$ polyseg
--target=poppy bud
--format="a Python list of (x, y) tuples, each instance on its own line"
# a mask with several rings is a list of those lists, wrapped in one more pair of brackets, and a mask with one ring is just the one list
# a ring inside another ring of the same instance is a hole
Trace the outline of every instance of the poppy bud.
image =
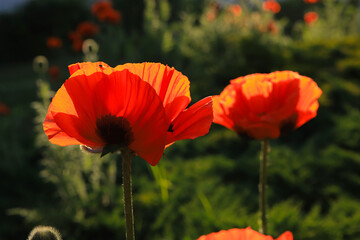
[(62, 240), (60, 233), (55, 228), (48, 226), (37, 226), (31, 231), (29, 235), (28, 240)]
[(42, 55), (35, 57), (33, 61), (33, 68), (34, 72), (38, 73), (40, 75), (44, 75), (48, 70), (48, 68), (49, 64), (47, 58), (44, 56), (40, 56)]

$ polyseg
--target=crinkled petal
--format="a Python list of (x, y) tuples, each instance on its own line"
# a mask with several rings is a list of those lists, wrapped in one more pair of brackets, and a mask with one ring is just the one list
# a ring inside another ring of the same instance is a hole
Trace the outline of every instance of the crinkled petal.
[(175, 141), (185, 139), (193, 139), (204, 135), (208, 133), (213, 119), (212, 99), (211, 97), (207, 97), (192, 105), (190, 108), (186, 109), (181, 113), (178, 116), (172, 123), (172, 128), (173, 132), (168, 132), (168, 136), (167, 145)]
[(293, 234), (289, 231), (287, 231), (285, 232), (279, 236), (276, 240), (293, 240)]
[(166, 117), (169, 123), (177, 117), (179, 113), (183, 111), (190, 102), (191, 100), (189, 86), (190, 88), (190, 83), (187, 77), (180, 72), (174, 69), (160, 63), (150, 63), (146, 62), (144, 63), (140, 63), (134, 64), (130, 63), (118, 66), (114, 69), (120, 70), (124, 69), (128, 69), (132, 73), (137, 75), (144, 81), (149, 83), (153, 87), (160, 98), (163, 102), (163, 105), (165, 108)]

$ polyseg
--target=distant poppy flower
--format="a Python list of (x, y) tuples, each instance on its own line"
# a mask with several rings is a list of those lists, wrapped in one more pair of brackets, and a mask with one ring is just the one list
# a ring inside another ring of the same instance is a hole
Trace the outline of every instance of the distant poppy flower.
[(184, 139), (193, 139), (207, 134), (211, 125), (213, 117), (212, 104), (212, 99), (210, 96), (199, 101), (190, 107), (185, 109), (191, 101), (190, 92), (190, 83), (187, 77), (180, 72), (174, 69), (159, 63), (148, 63), (132, 64), (118, 65), (115, 69), (120, 70), (127, 69), (132, 73), (139, 76), (144, 81), (148, 83), (153, 87), (163, 103), (165, 109), (166, 121), (168, 131), (166, 144), (169, 145), (176, 141)]
[(62, 40), (60, 38), (56, 37), (48, 37), (46, 43), (48, 48), (53, 49), (62, 47)]
[(48, 72), (50, 76), (53, 81), (57, 81), (59, 78), (60, 74), (60, 70), (59, 66), (53, 65), (54, 66), (50, 66)]
[(234, 79), (223, 91), (220, 95), (213, 97), (214, 111), (214, 122), (222, 125), (236, 132), (241, 135), (246, 135), (255, 139), (271, 139), (278, 138), (282, 133), (286, 133), (299, 127), (316, 116), (319, 105), (317, 100), (323, 92), (312, 79), (291, 71), (278, 71), (267, 74), (253, 74)]
[[(224, 230), (206, 235), (204, 235), (197, 239), (198, 240), (273, 240), (273, 237), (266, 235), (264, 235), (258, 232), (253, 230), (249, 227), (248, 227), (244, 229), (236, 229)], [(293, 236), (291, 232), (287, 231), (286, 231), (275, 240), (293, 240)]]
[(69, 40), (70, 39), (72, 43), (72, 48), (74, 52), (80, 52), (82, 49), (83, 42), (83, 38), (81, 34), (79, 32), (75, 31), (74, 32), (70, 32), (68, 36)]
[(241, 15), (242, 11), (242, 9), (240, 5), (236, 4), (232, 4), (230, 5), (229, 5), (227, 9), (236, 17)]
[(79, 23), (76, 29), (76, 32), (83, 36), (92, 36), (96, 35), (99, 31), (99, 26), (94, 23), (88, 21), (84, 21), (84, 22)]
[[(199, 102), (188, 109), (184, 109), (190, 100), (186, 79), (184, 79), (182, 74), (161, 64), (148, 65), (144, 64), (132, 64), (124, 65), (113, 68), (102, 62), (96, 63), (81, 63), (70, 65), (69, 69), (71, 76), (58, 91), (53, 99), (44, 123), (44, 130), (51, 142), (60, 146), (73, 145), (85, 145), (89, 150), (102, 151), (108, 146), (114, 146), (118, 148), (127, 147), (152, 165), (156, 165), (162, 156), (166, 144), (175, 140), (196, 137), (203, 133), (204, 127), (198, 125), (207, 123), (209, 129), (212, 119), (212, 112), (211, 97)], [(137, 66), (145, 66), (140, 74), (134, 74), (135, 70), (141, 69)]]
[(3, 115), (8, 115), (10, 112), (10, 108), (4, 103), (0, 102), (0, 114)]
[(319, 2), (319, 0), (304, 0), (305, 3), (309, 4), (313, 4)]
[(95, 15), (96, 15), (105, 10), (112, 9), (112, 3), (109, 1), (100, 1), (93, 3), (91, 10), (91, 12)]
[(304, 16), (304, 20), (307, 25), (311, 25), (312, 24), (318, 20), (318, 14), (315, 12), (307, 12)]
[(270, 20), (267, 25), (267, 31), (268, 31), (274, 34), (278, 33), (278, 28), (276, 22), (272, 20)]
[(108, 9), (103, 11), (98, 14), (97, 15), (97, 19), (98, 17), (99, 21), (106, 22), (114, 24), (118, 24), (121, 20), (122, 16), (120, 12), (114, 9)]
[(270, 11), (274, 13), (275, 14), (279, 12), (280, 12), (281, 8), (280, 4), (277, 1), (273, 0), (268, 0), (264, 2), (263, 2), (262, 6), (264, 11)]

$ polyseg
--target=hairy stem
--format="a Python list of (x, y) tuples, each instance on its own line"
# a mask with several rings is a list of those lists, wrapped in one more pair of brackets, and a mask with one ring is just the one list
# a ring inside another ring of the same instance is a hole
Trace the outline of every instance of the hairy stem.
[(132, 190), (132, 184), (131, 169), (133, 153), (130, 149), (126, 148), (121, 151), (122, 155), (122, 162), (123, 184), (124, 206), (124, 212), (126, 223), (126, 240), (135, 240), (134, 227), (133, 209)]
[(259, 232), (263, 234), (267, 234), (267, 228), (266, 207), (267, 203), (266, 198), (266, 190), (267, 184), (266, 186), (267, 170), (267, 164), (269, 149), (269, 141), (266, 139), (261, 142), (261, 146), (260, 167), (259, 188), (259, 207), (260, 211), (259, 228)]

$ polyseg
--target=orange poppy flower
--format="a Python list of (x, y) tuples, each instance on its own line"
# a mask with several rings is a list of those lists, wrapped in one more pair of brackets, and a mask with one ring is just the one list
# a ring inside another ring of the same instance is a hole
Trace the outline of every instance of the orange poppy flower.
[(278, 138), (282, 133), (286, 133), (299, 127), (316, 116), (318, 107), (318, 99), (322, 93), (321, 89), (317, 85), (312, 79), (291, 71), (279, 71), (268, 74), (253, 74), (231, 80), (231, 84), (226, 87), (220, 95), (213, 97), (214, 105), (214, 122), (222, 125), (238, 133), (257, 139), (265, 139)]
[(307, 12), (304, 16), (304, 20), (307, 25), (311, 25), (312, 24), (318, 20), (318, 14), (315, 12)]
[(319, 0), (304, 0), (305, 3), (309, 4), (313, 4), (319, 2)]
[(58, 48), (62, 47), (62, 40), (60, 38), (54, 37), (49, 37), (48, 39), (47, 37), (46, 45), (47, 43), (47, 47), (51, 49)]
[(163, 103), (165, 109), (166, 123), (168, 127), (167, 138), (167, 146), (178, 140), (187, 139), (193, 139), (208, 133), (213, 118), (212, 103), (212, 99), (210, 96), (199, 101), (190, 107), (185, 109), (191, 101), (190, 92), (190, 83), (187, 77), (180, 72), (174, 69), (159, 63), (141, 63), (139, 64), (130, 64), (120, 65), (115, 68), (117, 70), (127, 69), (132, 73), (139, 76), (144, 81), (148, 83), (153, 87)]
[(233, 5), (228, 6), (228, 8), (227, 8), (229, 12), (231, 12), (233, 15), (234, 16), (236, 17), (241, 15), (242, 11), (242, 9), (240, 5), (236, 4), (231, 4)]
[(277, 1), (273, 0), (268, 0), (264, 2), (263, 2), (262, 6), (264, 11), (270, 11), (274, 13), (275, 14), (279, 12), (280, 12), (281, 8), (280, 4)]
[[(189, 108), (185, 109), (190, 97), (187, 87), (188, 83), (182, 76), (182, 74), (161, 64), (128, 64), (112, 68), (101, 62), (96, 63), (81, 63), (70, 65), (69, 69), (71, 76), (58, 91), (53, 99), (44, 123), (44, 130), (51, 142), (60, 146), (73, 145), (85, 145), (89, 150), (98, 152), (105, 151), (105, 147), (110, 146), (118, 148), (127, 147), (152, 165), (156, 165), (162, 156), (166, 144), (176, 140), (196, 137), (204, 133), (202, 124), (208, 124), (208, 132), (212, 119), (212, 103), (210, 98), (201, 101)], [(141, 66), (145, 66), (140, 74), (134, 74)]]
[[(248, 227), (244, 229), (236, 229), (224, 230), (206, 235), (204, 235), (197, 239), (198, 240), (273, 240), (273, 237), (266, 235), (264, 235), (258, 232), (253, 230), (249, 227)], [(293, 240), (293, 236), (291, 232), (287, 231), (280, 236), (275, 240)]]
[(99, 26), (93, 23), (88, 21), (84, 21), (84, 22), (79, 23), (76, 30), (80, 35), (85, 36), (92, 36), (96, 35), (99, 31)]
[(60, 74), (60, 70), (59, 66), (53, 65), (54, 66), (50, 66), (48, 72), (50, 76), (53, 81), (57, 81), (59, 78)]

